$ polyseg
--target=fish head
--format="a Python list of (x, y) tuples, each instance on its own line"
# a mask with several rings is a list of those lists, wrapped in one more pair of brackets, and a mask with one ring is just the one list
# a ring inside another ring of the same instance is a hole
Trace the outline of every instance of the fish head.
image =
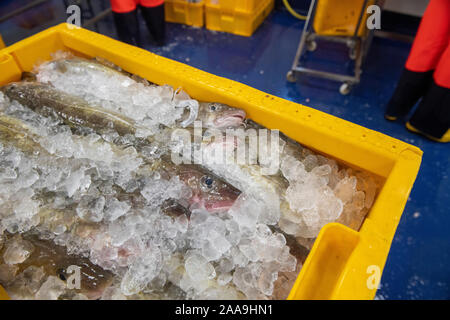
[(23, 103), (24, 99), (29, 99), (34, 100), (36, 95), (42, 90), (50, 86), (44, 83), (23, 81), (24, 82), (13, 82), (6, 85), (0, 87), (0, 91), (4, 93), (10, 100), (16, 100), (21, 103)]
[(20, 93), (21, 83), (17, 82), (13, 82), (13, 83), (8, 84), (0, 87), (0, 91), (4, 93), (5, 95), (9, 97), (9, 98), (14, 97)]
[(183, 165), (183, 168), (180, 173), (180, 179), (192, 189), (192, 196), (189, 200), (189, 204), (194, 207), (204, 207), (208, 212), (213, 213), (225, 211), (231, 207), (242, 192), (233, 186), (214, 174), (195, 165)]
[[(105, 270), (99, 266), (92, 263), (89, 259), (71, 257), (65, 261), (61, 259), (55, 259), (53, 267), (55, 275), (67, 284), (71, 283), (73, 286), (74, 282), (70, 279), (77, 274), (80, 276), (79, 288), (75, 287), (73, 292), (78, 292), (86, 296), (90, 300), (96, 300), (100, 298), (105, 290), (111, 283), (113, 279), (113, 274), (109, 271)], [(79, 271), (75, 270), (78, 268)]]
[[(22, 263), (18, 265), (21, 271), (31, 266), (37, 268), (41, 268), (46, 276), (54, 276), (66, 283), (67, 288), (66, 293), (80, 293), (84, 295), (89, 299), (99, 299), (104, 291), (111, 283), (113, 279), (113, 273), (91, 262), (89, 258), (74, 254), (68, 254), (67, 249), (62, 246), (56, 245), (53, 241), (40, 239), (36, 234), (24, 234), (23, 237), (27, 242), (31, 243), (34, 248), (30, 256)], [(77, 287), (76, 276), (79, 276), (79, 287)], [(68, 283), (75, 285), (73, 289), (69, 288)]]
[(197, 120), (202, 121), (202, 125), (206, 128), (215, 128), (219, 129), (241, 127), (243, 124), (246, 116), (246, 112), (241, 109), (231, 107), (224, 104), (218, 103), (203, 103), (205, 102), (199, 104), (199, 110)]

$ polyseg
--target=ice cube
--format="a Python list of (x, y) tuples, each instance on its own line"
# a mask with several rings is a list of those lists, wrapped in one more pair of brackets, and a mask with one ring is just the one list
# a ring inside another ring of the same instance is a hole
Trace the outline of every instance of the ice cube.
[(5, 263), (6, 264), (0, 264), (0, 283), (4, 285), (6, 285), (12, 283), (16, 278), (19, 271), (19, 266)]
[(57, 277), (53, 276), (49, 276), (45, 282), (42, 285), (36, 294), (35, 298), (38, 300), (57, 300), (64, 292), (66, 288), (66, 284), (60, 279)]
[(99, 222), (103, 219), (104, 215), (105, 197), (101, 196), (99, 197), (87, 195), (83, 195), (81, 199), (78, 206), (77, 205), (76, 211), (79, 217), (87, 221), (95, 222)]
[(217, 281), (219, 285), (224, 286), (228, 284), (232, 279), (233, 278), (231, 274), (229, 273), (223, 273), (218, 276)]
[(132, 263), (122, 279), (121, 284), (121, 290), (123, 294), (127, 296), (138, 293), (144, 289), (146, 285), (156, 277), (159, 273), (162, 267), (162, 256), (160, 250), (157, 248), (151, 248), (153, 249), (148, 249)]
[(11, 239), (6, 248), (3, 255), (4, 262), (8, 264), (18, 264), (23, 263), (27, 259), (28, 259), (34, 250), (34, 247), (31, 242), (24, 240), (19, 236)]
[(112, 286), (105, 289), (102, 295), (101, 300), (125, 300), (128, 298), (121, 293), (120, 289)]
[(198, 254), (193, 254), (186, 259), (185, 263), (185, 267), (187, 275), (194, 281), (199, 281), (211, 279), (215, 278), (216, 274), (215, 270), (211, 263), (204, 257)]
[(104, 213), (104, 217), (106, 221), (113, 221), (124, 215), (128, 212), (131, 207), (128, 203), (119, 201), (115, 198), (111, 198), (106, 201)]
[(356, 184), (357, 182), (356, 177), (352, 176), (353, 177), (347, 177), (338, 182), (334, 190), (336, 196), (340, 198), (344, 203), (350, 202), (351, 201), (356, 190)]

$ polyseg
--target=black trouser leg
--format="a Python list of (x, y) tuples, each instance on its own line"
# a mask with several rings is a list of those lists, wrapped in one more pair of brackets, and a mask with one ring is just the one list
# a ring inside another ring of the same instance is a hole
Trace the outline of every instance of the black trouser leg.
[(163, 46), (165, 42), (165, 19), (164, 4), (154, 7), (148, 7), (140, 6), (142, 14), (148, 29), (151, 35), (155, 41), (159, 46)]
[(395, 91), (387, 107), (386, 116), (395, 117), (405, 117), (419, 99), (424, 96), (432, 81), (433, 70), (426, 72), (416, 72), (410, 71), (405, 68), (398, 83)]
[(433, 81), (414, 114), (409, 121), (412, 126), (425, 133), (439, 139), (446, 133), (450, 125), (450, 89), (438, 85)]
[(119, 13), (113, 12), (114, 20), (118, 36), (121, 41), (137, 46), (141, 46), (140, 39), (140, 34), (138, 21), (137, 16), (137, 10), (126, 13)]

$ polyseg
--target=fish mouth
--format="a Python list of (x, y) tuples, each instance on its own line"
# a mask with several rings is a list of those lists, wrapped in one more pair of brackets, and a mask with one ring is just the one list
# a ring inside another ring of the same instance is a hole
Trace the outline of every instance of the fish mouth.
[(207, 203), (204, 204), (205, 209), (209, 212), (212, 213), (216, 213), (226, 211), (230, 209), (233, 205), (235, 201), (236, 200), (221, 200), (223, 201), (218, 201)]
[(241, 110), (234, 110), (230, 111), (227, 111), (220, 117), (214, 120), (214, 125), (219, 128), (236, 126), (241, 125), (245, 119), (246, 115), (245, 111)]
[(238, 198), (241, 194), (241, 191), (237, 189), (230, 185), (228, 190), (222, 190), (220, 198), (218, 197), (204, 201), (203, 204), (205, 208), (208, 212), (213, 213), (221, 212), (229, 210), (234, 204)]
[(192, 210), (196, 208), (203, 208), (210, 213), (217, 213), (226, 211), (230, 209), (234, 204), (237, 199), (237, 197), (233, 199), (213, 200), (205, 200), (200, 198), (194, 197), (190, 199), (190, 210)]

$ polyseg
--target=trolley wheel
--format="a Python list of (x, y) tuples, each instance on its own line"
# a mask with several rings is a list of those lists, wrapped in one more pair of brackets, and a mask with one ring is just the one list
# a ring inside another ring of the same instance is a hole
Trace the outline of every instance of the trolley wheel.
[(297, 77), (296, 76), (295, 71), (291, 70), (287, 73), (286, 77), (288, 82), (295, 83), (297, 81)]
[(346, 82), (342, 84), (339, 89), (340, 94), (344, 95), (348, 95), (351, 91), (352, 89), (352, 85), (349, 83)]
[(316, 50), (317, 48), (317, 42), (313, 40), (311, 40), (307, 42), (306, 47), (308, 51), (312, 52)]

